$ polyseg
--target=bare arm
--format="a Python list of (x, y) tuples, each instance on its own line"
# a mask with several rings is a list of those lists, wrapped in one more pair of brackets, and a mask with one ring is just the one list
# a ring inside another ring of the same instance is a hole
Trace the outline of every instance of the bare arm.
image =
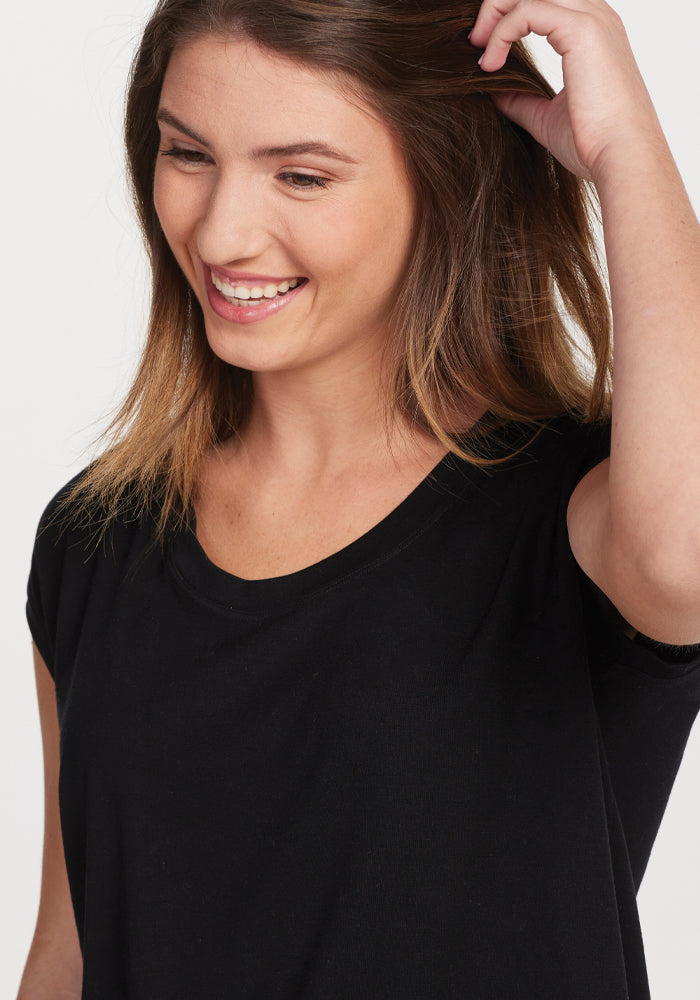
[(696, 643), (700, 641), (700, 526), (698, 522), (700, 415), (700, 229), (661, 131), (647, 141), (609, 150), (595, 178), (602, 209), (612, 298), (615, 335), (615, 364), (611, 460), (592, 470), (577, 487), (569, 513), (571, 546), (581, 566), (641, 632), (668, 643)]
[(38, 702), (43, 744), (45, 800), (44, 838), (40, 903), (35, 931), (16, 1000), (79, 1000), (82, 988), (82, 959), (67, 878), (59, 816), (58, 791), (59, 757), (59, 733), (54, 682), (40, 654), (34, 646), (34, 657)]

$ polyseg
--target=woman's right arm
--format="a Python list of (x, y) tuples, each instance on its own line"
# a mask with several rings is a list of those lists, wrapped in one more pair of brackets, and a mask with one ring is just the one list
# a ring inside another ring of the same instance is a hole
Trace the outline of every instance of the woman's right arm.
[(59, 730), (54, 682), (42, 657), (34, 645), (34, 661), (43, 748), (45, 800), (43, 860), (39, 909), (35, 931), (16, 1000), (79, 1000), (82, 989), (82, 959), (69, 888), (64, 856), (59, 814), (58, 791), (59, 759)]

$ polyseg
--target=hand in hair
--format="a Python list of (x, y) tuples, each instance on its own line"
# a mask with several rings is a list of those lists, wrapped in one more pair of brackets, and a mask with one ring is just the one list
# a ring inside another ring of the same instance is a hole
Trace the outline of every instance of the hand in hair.
[(470, 37), (471, 44), (484, 50), (480, 63), (482, 70), (491, 74), (503, 67), (512, 43), (532, 33), (545, 36), (562, 59), (564, 88), (553, 100), (512, 92), (494, 95), (493, 99), (503, 113), (527, 130), (567, 168), (581, 177), (595, 181), (609, 156), (661, 135), (659, 122), (631, 50), (624, 27), (618, 15), (602, 0), (484, 0)]

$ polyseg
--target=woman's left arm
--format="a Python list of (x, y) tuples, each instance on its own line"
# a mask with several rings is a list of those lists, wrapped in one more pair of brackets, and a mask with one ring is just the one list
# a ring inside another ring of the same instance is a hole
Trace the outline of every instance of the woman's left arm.
[(580, 566), (634, 628), (664, 643), (680, 644), (700, 642), (700, 229), (617, 13), (601, 0), (485, 0), (471, 36), (472, 44), (483, 49), (481, 69), (491, 73), (502, 66), (512, 42), (532, 32), (545, 36), (562, 58), (564, 89), (552, 100), (512, 93), (494, 98), (502, 112), (532, 133), (566, 167), (595, 184), (600, 199), (611, 294), (615, 350), (611, 456), (584, 476), (572, 495), (567, 515), (571, 548)]

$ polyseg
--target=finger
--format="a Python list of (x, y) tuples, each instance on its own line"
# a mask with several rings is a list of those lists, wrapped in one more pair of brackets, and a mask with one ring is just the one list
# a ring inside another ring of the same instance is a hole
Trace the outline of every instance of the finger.
[(480, 61), (481, 68), (489, 73), (502, 68), (513, 43), (526, 37), (531, 33), (545, 36), (558, 54), (564, 56), (576, 41), (596, 30), (596, 17), (590, 13), (573, 9), (547, 0), (519, 0), (513, 8), (497, 22), (488, 39)]
[(491, 98), (498, 109), (511, 120), (528, 131), (540, 144), (544, 145), (546, 137), (542, 126), (543, 118), (551, 102), (548, 98), (543, 98), (535, 95), (512, 92), (490, 94)]
[(495, 105), (504, 115), (530, 133), (541, 145), (549, 150), (563, 166), (578, 176), (587, 180), (591, 180), (591, 173), (579, 156), (571, 132), (567, 129), (562, 141), (557, 141), (556, 136), (562, 134), (562, 121), (569, 118), (565, 105), (565, 97), (563, 91), (552, 100), (532, 95), (513, 92), (496, 93), (490, 95)]
[(485, 48), (489, 38), (497, 23), (517, 4), (520, 0), (486, 0), (481, 6), (473, 29), (469, 36), (470, 43), (476, 47)]
[[(489, 39), (496, 25), (513, 10), (518, 6), (522, 6), (523, 0), (485, 0), (480, 9), (473, 29), (469, 37), (470, 43), (479, 48), (486, 48)], [(608, 6), (603, 0), (550, 0), (550, 4), (561, 8), (586, 12), (596, 8), (602, 9)]]

